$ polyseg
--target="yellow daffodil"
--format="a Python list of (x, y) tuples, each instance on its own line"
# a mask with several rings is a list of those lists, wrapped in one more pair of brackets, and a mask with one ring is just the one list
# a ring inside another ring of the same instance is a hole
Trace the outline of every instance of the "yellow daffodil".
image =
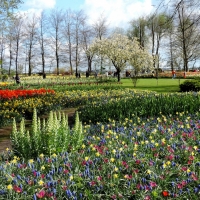
[(112, 153), (115, 154), (116, 152), (115, 148), (114, 150), (113, 148)]
[(16, 164), (17, 162), (16, 158), (15, 160), (14, 158), (11, 162), (12, 164)]
[(118, 169), (117, 166), (116, 168), (115, 166), (114, 171), (116, 171), (117, 173)]
[(10, 183), (7, 187), (8, 190), (12, 190), (13, 188), (11, 184)]
[(43, 186), (44, 182), (41, 180), (37, 183), (41, 186)]
[(52, 156), (55, 158), (58, 156), (54, 153)]
[(100, 155), (99, 151), (98, 153), (97, 151), (96, 156), (99, 157)]
[(88, 161), (89, 159), (89, 157), (85, 157), (85, 161)]
[(114, 173), (116, 174), (113, 174), (113, 176), (115, 179), (118, 178), (118, 174)]
[(44, 170), (45, 168), (45, 166), (41, 166), (41, 170)]
[(110, 161), (113, 162), (116, 160), (113, 158), (111, 158)]
[(199, 148), (196, 146), (192, 147), (196, 150)]
[(39, 157), (42, 158), (44, 157), (44, 154), (40, 154)]
[(31, 164), (35, 161), (32, 159), (30, 159), (29, 162)]

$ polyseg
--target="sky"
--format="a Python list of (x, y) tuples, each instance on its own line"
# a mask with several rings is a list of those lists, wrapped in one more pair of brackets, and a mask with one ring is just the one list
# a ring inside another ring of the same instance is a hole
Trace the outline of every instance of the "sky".
[(152, 12), (155, 8), (153, 5), (153, 0), (24, 0), (24, 5), (23, 3), (19, 9), (29, 13), (34, 12), (39, 13), (43, 10), (49, 11), (52, 9), (60, 9), (64, 10), (70, 9), (73, 11), (79, 10), (83, 10), (87, 15), (89, 19), (89, 23), (93, 24), (99, 17), (103, 15), (107, 20), (109, 26), (115, 28), (115, 27), (126, 28), (131, 20), (140, 17), (138, 16), (143, 16), (147, 15)]

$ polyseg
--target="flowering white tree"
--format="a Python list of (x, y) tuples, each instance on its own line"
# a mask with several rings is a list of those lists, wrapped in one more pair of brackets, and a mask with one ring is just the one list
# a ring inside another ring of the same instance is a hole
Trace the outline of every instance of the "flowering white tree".
[(95, 41), (91, 46), (89, 51), (92, 51), (99, 55), (105, 56), (109, 59), (110, 59), (113, 65), (116, 69), (118, 78), (118, 81), (120, 81), (120, 72), (125, 68), (127, 64), (134, 65), (134, 68), (139, 68), (140, 66), (141, 70), (146, 64), (144, 63), (147, 63), (145, 59), (151, 59), (147, 51), (141, 48), (139, 44), (136, 39), (130, 40), (129, 41), (128, 37), (120, 34), (115, 34), (108, 38), (107, 38), (99, 40), (95, 40)]
[(136, 88), (137, 79), (138, 81), (138, 76), (141, 71), (146, 71), (153, 70), (154, 68), (153, 63), (153, 59), (154, 59), (151, 54), (149, 54), (147, 50), (140, 46), (138, 41), (136, 41), (134, 42), (139, 44), (137, 45), (135, 45), (134, 51), (131, 52), (130, 55), (129, 63), (132, 67), (131, 78), (132, 76), (133, 83)]

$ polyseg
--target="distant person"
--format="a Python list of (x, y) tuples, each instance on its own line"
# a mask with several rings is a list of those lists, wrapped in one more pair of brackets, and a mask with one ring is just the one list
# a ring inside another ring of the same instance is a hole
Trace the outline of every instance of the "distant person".
[(15, 79), (17, 84), (21, 83), (20, 82), (20, 78), (18, 74), (17, 73)]
[(176, 77), (176, 73), (174, 69), (172, 72), (172, 78), (175, 78)]
[(94, 74), (94, 75), (96, 79), (98, 75), (96, 70)]
[(89, 72), (87, 70), (86, 72), (86, 78), (90, 77), (89, 76)]
[(46, 79), (46, 73), (43, 73), (43, 79)]
[(184, 71), (184, 78), (186, 78), (186, 71)]

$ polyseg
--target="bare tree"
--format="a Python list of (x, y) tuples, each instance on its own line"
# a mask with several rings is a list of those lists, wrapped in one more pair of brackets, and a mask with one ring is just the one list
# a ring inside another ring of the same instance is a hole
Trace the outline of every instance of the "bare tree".
[(2, 72), (3, 69), (4, 57), (6, 45), (6, 43), (5, 30), (3, 29), (1, 30), (0, 41), (0, 62), (1, 68), (0, 72)]
[(73, 72), (73, 68), (72, 56), (73, 48), (72, 50), (73, 46), (72, 41), (73, 34), (72, 36), (73, 20), (72, 21), (73, 12), (71, 10), (67, 10), (65, 16), (64, 23), (63, 34), (66, 40), (67, 45), (66, 43), (68, 55), (69, 62), (71, 75)]
[(182, 0), (178, 7), (177, 12), (177, 27), (176, 42), (176, 46), (179, 50), (183, 60), (183, 69), (186, 71), (190, 70), (189, 69), (189, 63), (191, 62), (195, 62), (196, 58), (200, 58), (199, 53), (198, 55), (195, 53), (199, 52), (200, 44), (200, 36), (199, 31), (200, 19), (200, 15), (198, 11), (200, 7), (200, 2), (196, 0), (189, 1), (183, 0)]
[[(101, 40), (101, 38), (102, 40), (104, 36), (105, 38), (108, 33), (108, 25), (106, 17), (102, 14), (101, 14), (94, 24), (91, 26), (93, 26), (94, 34), (96, 38)], [(103, 69), (103, 60), (104, 60), (103, 56), (100, 56), (100, 69), (101, 73)]]
[(141, 47), (145, 47), (146, 43), (148, 43), (147, 30), (146, 31), (147, 25), (147, 18), (143, 17), (139, 17), (138, 19), (134, 20), (133, 19), (130, 23), (131, 26), (127, 33), (128, 37), (131, 39), (133, 39), (135, 37), (137, 38), (139, 42)]
[(161, 61), (160, 54), (160, 49), (162, 40), (164, 39), (167, 34), (167, 31), (171, 25), (171, 20), (169, 20), (169, 16), (165, 13), (160, 13), (158, 14), (154, 14), (150, 16), (148, 23), (148, 27), (150, 32), (151, 42), (152, 47), (151, 48), (152, 55), (154, 58), (154, 62), (153, 64), (156, 71), (156, 78), (158, 78), (158, 72), (160, 64), (160, 59)]
[(82, 36), (82, 42), (83, 50), (85, 53), (85, 54), (87, 61), (88, 67), (87, 71), (90, 73), (92, 70), (92, 60), (93, 62), (94, 53), (89, 50), (89, 48), (91, 44), (94, 39), (94, 34), (92, 29), (93, 28), (87, 25), (84, 25), (82, 31), (81, 30)]
[(39, 23), (38, 32), (38, 41), (40, 46), (40, 50), (42, 63), (42, 68), (43, 78), (47, 77), (45, 75), (45, 57), (46, 53), (45, 49), (46, 43), (47, 45), (45, 34), (47, 31), (47, 26), (45, 25), (47, 25), (46, 21), (47, 23), (46, 19), (47, 20), (44, 12), (42, 12), (38, 23)]
[(49, 18), (49, 20), (48, 20), (51, 26), (50, 29), (50, 34), (52, 41), (51, 47), (55, 53), (56, 63), (57, 75), (59, 75), (59, 65), (60, 61), (59, 59), (62, 40), (63, 39), (62, 30), (64, 16), (62, 10), (59, 10), (55, 9), (51, 11)]
[(19, 54), (20, 46), (23, 41), (23, 37), (24, 33), (23, 26), (24, 20), (22, 16), (18, 16), (13, 20), (12, 27), (13, 25), (12, 30), (12, 32), (13, 42), (14, 40), (13, 45), (13, 51), (15, 55), (15, 70), (17, 76), (18, 73), (18, 58)]
[(106, 17), (102, 14), (101, 14), (98, 19), (97, 19), (95, 23), (94, 22), (92, 26), (93, 28), (95, 37), (101, 40), (104, 37), (108, 34), (108, 25)]
[(27, 46), (28, 56), (27, 55), (28, 63), (28, 75), (31, 76), (32, 72), (33, 64), (32, 59), (34, 56), (34, 47), (37, 43), (37, 35), (38, 21), (38, 17), (37, 19), (36, 15), (32, 15), (32, 16), (27, 18), (26, 20), (25, 27), (25, 33), (26, 39), (25, 41)]
[(73, 16), (73, 32), (74, 38), (73, 36), (74, 49), (75, 53), (74, 51), (74, 58), (75, 64), (76, 74), (78, 73), (78, 69), (81, 59), (81, 54), (82, 48), (81, 41), (82, 43), (81, 38), (81, 34), (84, 23), (85, 25), (86, 16), (83, 12), (82, 9), (81, 11), (75, 12)]

